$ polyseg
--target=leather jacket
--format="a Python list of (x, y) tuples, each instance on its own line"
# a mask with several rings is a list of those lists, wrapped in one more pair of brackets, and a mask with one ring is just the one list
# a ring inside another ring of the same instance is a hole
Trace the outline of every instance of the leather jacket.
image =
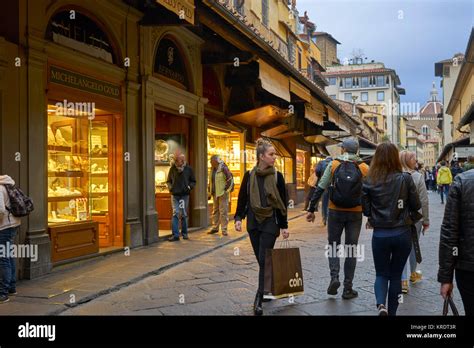
[(452, 283), (454, 270), (457, 269), (474, 272), (474, 170), (470, 170), (461, 174), (457, 175), (450, 189), (445, 209), (443, 221), (441, 227), (439, 253), (439, 262), (438, 281), (442, 283)]
[(418, 211), (421, 207), (420, 201), (414, 181), (409, 173), (395, 173), (389, 174), (385, 182), (373, 184), (369, 178), (364, 181), (362, 191), (362, 200), (363, 214), (368, 217), (369, 224), (375, 228), (394, 228), (412, 225), (419, 219)]

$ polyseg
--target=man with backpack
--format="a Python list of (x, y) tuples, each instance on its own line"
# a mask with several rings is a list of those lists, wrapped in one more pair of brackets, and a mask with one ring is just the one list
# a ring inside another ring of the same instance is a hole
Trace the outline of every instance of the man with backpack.
[(328, 165), (311, 198), (306, 219), (310, 222), (314, 222), (317, 203), (327, 188), (329, 188), (328, 240), (329, 244), (327, 251), (331, 278), (327, 293), (335, 296), (340, 285), (339, 276), (340, 265), (339, 254), (342, 232), (345, 231), (345, 250), (353, 251), (345, 255), (344, 272), (344, 287), (342, 299), (351, 299), (357, 297), (358, 293), (352, 289), (357, 257), (356, 252), (362, 223), (362, 208), (361, 204), (362, 186), (362, 180), (367, 175), (369, 167), (357, 155), (359, 147), (358, 140), (351, 138), (347, 138), (339, 145), (342, 149), (343, 154), (339, 156)]
[[(14, 241), (17, 230), (21, 223), (20, 219), (16, 217), (9, 211), (11, 206), (10, 199), (6, 185), (13, 185), (16, 183), (7, 175), (0, 175), (0, 245), (3, 250), (10, 250), (10, 248), (14, 243)], [(0, 255), (0, 304), (5, 303), (9, 301), (9, 295), (16, 295), (16, 262), (14, 258), (3, 255)]]

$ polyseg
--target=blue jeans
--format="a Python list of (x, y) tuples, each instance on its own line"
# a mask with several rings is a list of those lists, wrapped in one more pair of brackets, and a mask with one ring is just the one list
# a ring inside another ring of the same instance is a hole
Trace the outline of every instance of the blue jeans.
[(322, 197), (322, 202), (321, 213), (323, 221), (327, 224), (329, 209), (328, 207), (329, 203), (329, 194), (328, 190), (325, 190)]
[(376, 273), (376, 278), (374, 288), (377, 306), (381, 304), (386, 304), (388, 295), (388, 315), (395, 315), (399, 304), (398, 300), (401, 293), (401, 276), (405, 264), (411, 251), (412, 245), (410, 230), (408, 229), (400, 235), (389, 237), (377, 237), (373, 236), (372, 241), (372, 249)]
[(445, 195), (447, 200), (447, 198), (449, 193), (449, 189), (450, 185), (448, 184), (442, 184), (444, 185), (440, 185), (440, 190), (441, 202), (444, 203), (444, 197)]
[(172, 222), (172, 232), (174, 237), (179, 237), (179, 220), (181, 220), (181, 232), (183, 237), (187, 235), (187, 218), (188, 220), (187, 211), (189, 203), (189, 195), (181, 196), (176, 196), (172, 195), (172, 207), (173, 211)]
[[(409, 276), (408, 267), (409, 264), (410, 266), (410, 273), (412, 273), (416, 271), (417, 265), (415, 248), (412, 245), (412, 249), (410, 253), (409, 258), (407, 261), (403, 270), (402, 276), (402, 280), (408, 280)], [(419, 239), (422, 228), (422, 224), (423, 223), (419, 222), (416, 224), (418, 239)]]
[[(8, 295), (8, 292), (16, 290), (16, 260), (13, 258), (0, 255), (0, 296)], [(17, 228), (13, 227), (0, 231), (0, 243), (1, 247), (5, 252), (9, 251), (14, 242), (15, 237)]]

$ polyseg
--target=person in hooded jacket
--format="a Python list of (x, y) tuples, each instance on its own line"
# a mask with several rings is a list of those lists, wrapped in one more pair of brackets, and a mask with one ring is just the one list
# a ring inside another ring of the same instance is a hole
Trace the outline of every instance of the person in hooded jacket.
[[(14, 216), (8, 211), (8, 207), (10, 207), (10, 199), (5, 185), (14, 185), (15, 183), (13, 179), (7, 175), (0, 175), (0, 245), (2, 250), (9, 250), (11, 245), (13, 245), (18, 228), (21, 224), (20, 219)], [(10, 256), (0, 255), (0, 304), (8, 302), (11, 295), (16, 295), (16, 260)]]

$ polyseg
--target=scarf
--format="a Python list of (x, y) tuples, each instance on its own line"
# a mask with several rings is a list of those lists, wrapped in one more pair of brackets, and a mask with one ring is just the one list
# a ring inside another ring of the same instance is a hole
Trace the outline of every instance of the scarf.
[(179, 173), (183, 172), (184, 169), (186, 165), (186, 164), (185, 160), (182, 165), (183, 166), (179, 166), (175, 164), (177, 163), (174, 164)]
[[(270, 167), (263, 170), (255, 166), (250, 173), (250, 205), (258, 223), (262, 223), (267, 218), (272, 217), (273, 213), (273, 209), (279, 209), (284, 217), (287, 213), (287, 209), (286, 206), (282, 200), (278, 191), (274, 167)], [(257, 176), (264, 176), (264, 190), (267, 201), (267, 207), (262, 207), (261, 204), (259, 187), (257, 180)]]

